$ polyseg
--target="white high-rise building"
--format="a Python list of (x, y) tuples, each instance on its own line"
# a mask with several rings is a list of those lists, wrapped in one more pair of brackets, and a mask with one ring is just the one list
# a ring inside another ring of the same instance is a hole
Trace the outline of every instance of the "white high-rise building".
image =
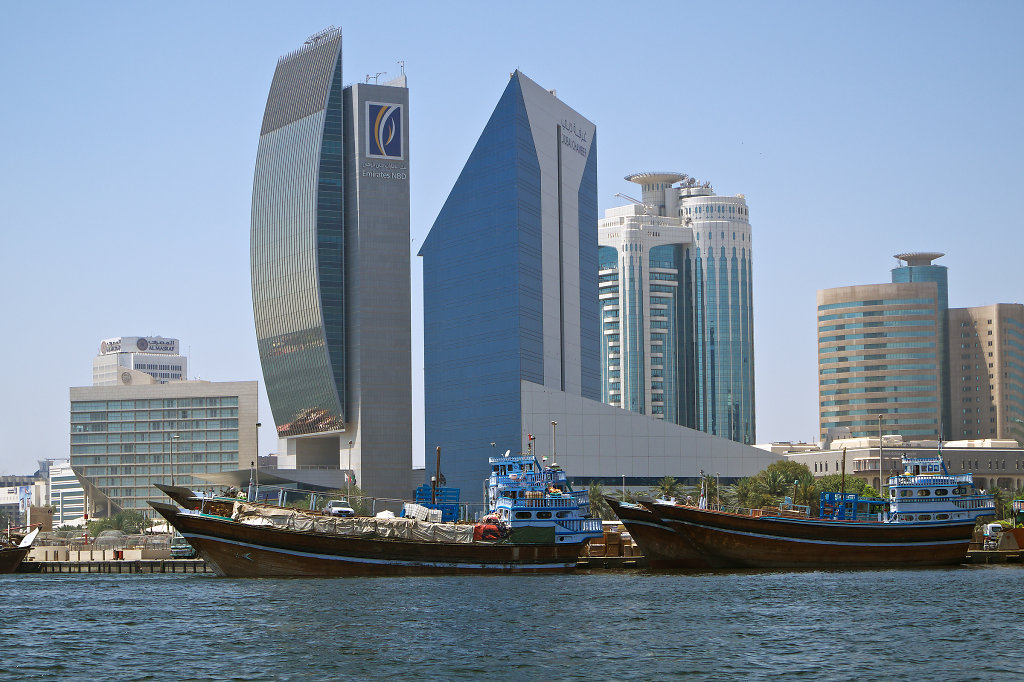
[(122, 376), (125, 370), (135, 370), (150, 375), (158, 383), (186, 380), (187, 376), (187, 358), (179, 354), (180, 346), (179, 340), (155, 336), (157, 337), (118, 337), (106, 339), (101, 342), (98, 355), (93, 359), (93, 386), (106, 386), (132, 383), (132, 373)]
[(53, 461), (48, 468), (49, 486), (49, 504), (53, 509), (53, 528), (64, 525), (80, 525), (84, 523), (85, 511), (85, 493), (83, 487), (71, 467), (70, 460)]
[(744, 196), (717, 196), (709, 183), (700, 183), (683, 173), (636, 173), (625, 178), (642, 186), (642, 200), (606, 211), (599, 223), (599, 293), (602, 321), (602, 398), (606, 403), (747, 444), (755, 442), (751, 256), (751, 234), (748, 211)]

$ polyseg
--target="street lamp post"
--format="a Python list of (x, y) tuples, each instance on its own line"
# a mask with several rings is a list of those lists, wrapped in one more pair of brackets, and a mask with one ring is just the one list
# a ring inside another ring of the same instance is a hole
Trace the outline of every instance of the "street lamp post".
[(883, 489), (883, 454), (882, 431), (882, 423), (883, 415), (879, 414), (877, 417), (878, 421), (879, 451), (879, 494), (884, 500)]
[(351, 482), (353, 474), (351, 467), (351, 453), (353, 445), (353, 441), (348, 441), (348, 458), (346, 478), (347, 484), (347, 502), (351, 507)]
[(259, 446), (259, 431), (262, 425), (259, 421), (255, 423), (256, 430), (255, 457), (255, 479), (257, 495), (258, 498), (259, 480), (258, 482), (259, 460), (259, 456), (258, 452)]
[(720, 486), (720, 473), (716, 471), (715, 477), (716, 475), (716, 501), (719, 511), (721, 507)]
[(552, 431), (552, 466), (555, 466), (557, 463), (556, 448), (556, 431), (557, 421), (551, 421)]
[(626, 481), (625, 483), (626, 476), (624, 473), (622, 476), (622, 499), (624, 503), (626, 500)]

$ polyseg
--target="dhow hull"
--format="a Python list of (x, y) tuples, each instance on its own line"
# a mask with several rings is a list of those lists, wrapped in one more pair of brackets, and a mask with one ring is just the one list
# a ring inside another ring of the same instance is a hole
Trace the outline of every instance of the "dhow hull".
[(477, 542), (470, 544), (429, 542), (342, 536), (242, 524), (228, 519), (183, 512), (173, 505), (151, 502), (151, 506), (188, 540), (216, 574), (231, 577), (320, 577), (455, 574), (558, 573), (575, 570), (581, 543), (545, 544), (532, 545)]
[(610, 497), (608, 501), (654, 568), (844, 568), (867, 567), (916, 567), (960, 564), (965, 560), (974, 525), (974, 521), (964, 522), (907, 524), (871, 523), (765, 516), (755, 517), (693, 507), (643, 502), (638, 506), (623, 505)]

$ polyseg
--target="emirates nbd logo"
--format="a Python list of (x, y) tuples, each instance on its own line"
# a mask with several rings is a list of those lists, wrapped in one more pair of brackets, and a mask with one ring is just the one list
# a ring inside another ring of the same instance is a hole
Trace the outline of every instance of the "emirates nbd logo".
[(402, 106), (397, 104), (367, 102), (367, 145), (366, 156), (371, 158), (394, 159), (404, 159), (402, 124), (403, 126)]

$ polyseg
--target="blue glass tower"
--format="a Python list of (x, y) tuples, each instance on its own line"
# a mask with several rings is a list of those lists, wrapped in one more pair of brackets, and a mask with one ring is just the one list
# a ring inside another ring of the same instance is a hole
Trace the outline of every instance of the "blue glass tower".
[(442, 469), (449, 485), (462, 488), (464, 498), (478, 492), (488, 471), (487, 458), (493, 451), (525, 450), (522, 385), (525, 381), (557, 392), (594, 399), (600, 398), (597, 285), (595, 126), (521, 73), (515, 71), (421, 249), (424, 265), (425, 408), (426, 452), (442, 446)]
[(898, 254), (896, 258), (905, 264), (891, 270), (892, 283), (935, 282), (937, 289), (938, 333), (936, 338), (940, 388), (941, 420), (939, 437), (943, 439), (949, 438), (953, 428), (951, 405), (951, 385), (948, 358), (949, 331), (948, 316), (948, 270), (946, 266), (934, 264), (932, 261), (945, 255), (937, 252), (915, 252)]

